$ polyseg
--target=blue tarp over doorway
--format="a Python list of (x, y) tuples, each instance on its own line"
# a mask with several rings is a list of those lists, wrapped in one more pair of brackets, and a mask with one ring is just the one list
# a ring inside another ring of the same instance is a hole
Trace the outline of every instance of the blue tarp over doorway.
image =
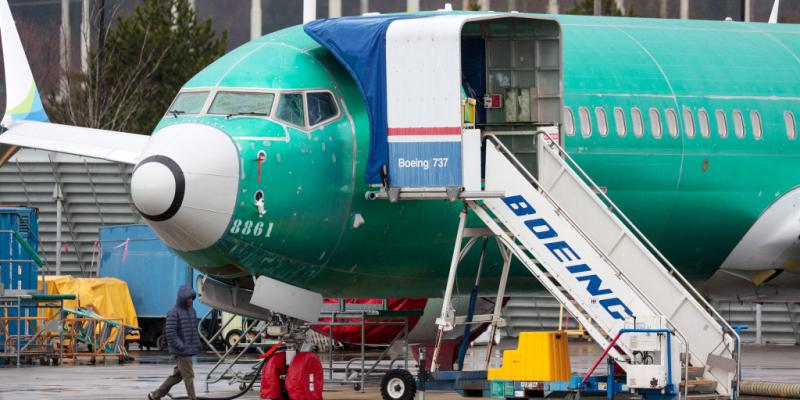
[(305, 25), (304, 29), (307, 34), (330, 51), (340, 61), (353, 77), (365, 100), (370, 124), (370, 145), (365, 180), (368, 184), (381, 184), (381, 167), (388, 165), (389, 157), (387, 137), (386, 66), (386, 31), (394, 20), (431, 17), (438, 14), (428, 14), (396, 15), (382, 15), (316, 20)]

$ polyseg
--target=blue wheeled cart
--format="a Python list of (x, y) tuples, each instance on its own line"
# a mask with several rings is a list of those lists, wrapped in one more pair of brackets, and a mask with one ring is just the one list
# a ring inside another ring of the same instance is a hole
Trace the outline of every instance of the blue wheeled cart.
[[(672, 358), (664, 357), (666, 372), (666, 382), (660, 387), (654, 388), (628, 387), (626, 374), (615, 375), (615, 361), (611, 356), (607, 357), (609, 349), (614, 346), (623, 334), (658, 334), (666, 344), (666, 354), (672, 354), (672, 332), (667, 329), (653, 329), (629, 328), (620, 330), (617, 335), (585, 376), (575, 375), (566, 381), (534, 381), (488, 380), (486, 370), (470, 371), (426, 371), (425, 355), (424, 349), (420, 350), (420, 369), (414, 379), (409, 381), (410, 374), (406, 371), (398, 370), (391, 371), (384, 377), (381, 387), (382, 393), (407, 394), (406, 390), (418, 390), (423, 393), (427, 390), (444, 391), (452, 391), (468, 397), (485, 397), (520, 400), (533, 397), (546, 398), (563, 398), (576, 399), (582, 397), (604, 397), (611, 400), (618, 394), (625, 392), (634, 393), (645, 400), (676, 400), (681, 397), (680, 386), (677, 382), (680, 378), (672, 374)], [(605, 358), (608, 371), (606, 375), (592, 375)], [(404, 398), (395, 396), (389, 398)]]

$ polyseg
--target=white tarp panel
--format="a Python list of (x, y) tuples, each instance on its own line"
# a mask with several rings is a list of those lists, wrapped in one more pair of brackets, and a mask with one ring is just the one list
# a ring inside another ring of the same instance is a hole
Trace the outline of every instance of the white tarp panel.
[(387, 31), (386, 38), (387, 100), (389, 136), (399, 129), (413, 129), (421, 135), (450, 132), (460, 135), (461, 117), (460, 93), (461, 87), (461, 29), (469, 16), (446, 15), (440, 17), (402, 20), (393, 22)]

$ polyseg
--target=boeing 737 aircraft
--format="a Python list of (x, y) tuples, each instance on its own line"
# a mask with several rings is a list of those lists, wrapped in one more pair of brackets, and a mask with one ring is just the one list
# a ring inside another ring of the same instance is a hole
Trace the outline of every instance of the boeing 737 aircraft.
[[(506, 14), (510, 20), (473, 26), (484, 36), (472, 38), (465, 25), (462, 47), (464, 94), (480, 100), (477, 124), (511, 132), (535, 125), (558, 125), (562, 145), (679, 270), (711, 296), (800, 300), (799, 197), (800, 146), (796, 122), (800, 108), (800, 30), (794, 25), (551, 15)], [(19, 146), (62, 152), (136, 165), (131, 184), (134, 204), (158, 235), (193, 267), (226, 284), (249, 290), (259, 275), (329, 297), (441, 297), (455, 238), (461, 202), (369, 200), (365, 193), (383, 190), (368, 160), (371, 136), (370, 100), (347, 59), (319, 42), (321, 29), (336, 33), (337, 20), (292, 27), (255, 39), (217, 60), (186, 83), (150, 137), (48, 123), (6, 0), (1, 1), (0, 12), (8, 100), (0, 140), (6, 161)], [(502, 261), (496, 248), (488, 252), (483, 281), (487, 288), (496, 287)], [(461, 288), (472, 287), (479, 258), (475, 250), (464, 261), (457, 281)], [(535, 288), (537, 282), (521, 266), (513, 264), (510, 290)], [(550, 36), (515, 25), (512, 18), (523, 17), (553, 26)], [(342, 17), (340, 23), (390, 24), (388, 16)], [(428, 18), (431, 24), (453, 12), (392, 15), (396, 18)], [(548, 82), (558, 89), (553, 103), (535, 89)], [(554, 75), (529, 81), (523, 71)], [(407, 112), (421, 112), (416, 104), (405, 104)]]

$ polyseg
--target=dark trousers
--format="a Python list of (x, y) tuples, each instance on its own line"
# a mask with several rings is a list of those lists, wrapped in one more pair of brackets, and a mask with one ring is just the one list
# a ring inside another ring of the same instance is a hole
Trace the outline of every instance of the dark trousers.
[(172, 387), (183, 380), (185, 385), (188, 397), (191, 400), (196, 400), (196, 397), (193, 380), (194, 376), (191, 357), (177, 356), (175, 357), (176, 365), (172, 374), (168, 377), (156, 391), (151, 394), (153, 398), (160, 399), (168, 393)]

